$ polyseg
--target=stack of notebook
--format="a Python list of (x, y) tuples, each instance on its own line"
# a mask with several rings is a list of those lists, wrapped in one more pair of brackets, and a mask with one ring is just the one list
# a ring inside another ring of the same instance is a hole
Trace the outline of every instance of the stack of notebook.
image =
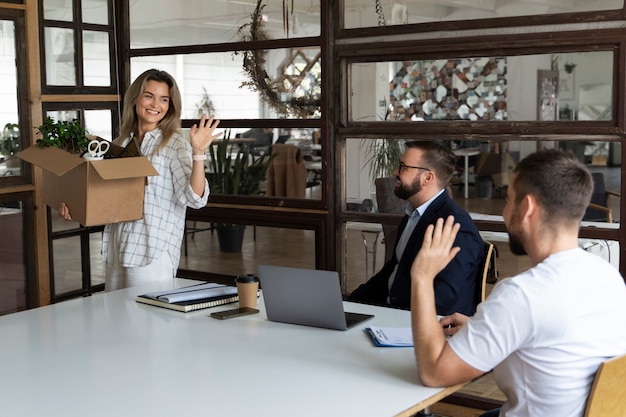
[(237, 288), (233, 286), (229, 286), (215, 283), (203, 283), (198, 285), (162, 291), (147, 293), (136, 297), (136, 301), (142, 303), (170, 309), (183, 312), (188, 312), (196, 310), (209, 308), (238, 301)]

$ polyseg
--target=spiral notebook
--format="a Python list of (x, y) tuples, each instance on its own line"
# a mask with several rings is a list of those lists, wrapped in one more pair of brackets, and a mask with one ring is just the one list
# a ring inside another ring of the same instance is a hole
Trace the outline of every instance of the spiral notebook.
[(148, 293), (137, 296), (136, 301), (141, 303), (183, 312), (189, 312), (213, 307), (226, 304), (238, 302), (237, 288), (233, 286), (229, 286), (215, 283), (203, 283), (195, 285), (176, 289)]

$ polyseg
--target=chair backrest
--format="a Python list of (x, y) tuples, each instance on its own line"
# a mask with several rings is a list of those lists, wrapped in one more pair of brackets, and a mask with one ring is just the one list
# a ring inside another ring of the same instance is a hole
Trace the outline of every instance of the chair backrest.
[(290, 144), (274, 144), (272, 148), (272, 154), (278, 154), (270, 163), (267, 175), (267, 190), (266, 194), (270, 196), (294, 198), (305, 198), (306, 188), (307, 173), (302, 154), (300, 150), (296, 145)]
[[(593, 172), (592, 175), (594, 186), (592, 196), (589, 202), (599, 206), (606, 207), (607, 205), (607, 192), (603, 173)], [(608, 220), (606, 212), (592, 208), (587, 208), (583, 218), (584, 221), (597, 221), (604, 222)]]
[(626, 402), (623, 397), (626, 392), (626, 355), (622, 355), (608, 360), (600, 364), (593, 383), (587, 403), (584, 417), (622, 417), (626, 416)]
[[(396, 184), (396, 179), (392, 177), (376, 178), (375, 181), (376, 197), (379, 213), (400, 214), (404, 215), (407, 205), (406, 201), (396, 196), (394, 191)], [(385, 244), (385, 261), (388, 261), (393, 255), (393, 251), (400, 220), (397, 225), (385, 224), (382, 225)]]
[[(488, 282), (494, 283), (497, 278), (497, 273), (495, 261), (496, 255), (495, 244), (484, 240), (484, 256), (481, 262), (477, 278), (475, 299), (475, 305), (477, 305), (485, 300), (486, 296), (486, 287)], [(492, 279), (489, 280), (490, 275)]]

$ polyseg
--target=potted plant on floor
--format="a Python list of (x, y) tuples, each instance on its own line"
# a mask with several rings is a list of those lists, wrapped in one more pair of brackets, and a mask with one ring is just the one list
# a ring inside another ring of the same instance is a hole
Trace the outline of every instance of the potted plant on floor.
[[(261, 184), (266, 178), (267, 171), (271, 162), (275, 155), (265, 154), (253, 157), (248, 146), (239, 147), (236, 152), (232, 152), (234, 146), (238, 146), (232, 143), (227, 132), (224, 139), (219, 141), (209, 149), (210, 161), (211, 165), (207, 176), (213, 193), (235, 195), (261, 195)], [(221, 249), (225, 252), (240, 252), (243, 240), (245, 225), (231, 224), (215, 224)]]
[(19, 160), (14, 156), (20, 151), (20, 134), (18, 125), (14, 123), (7, 123), (5, 125), (0, 138), (0, 163), (4, 163), (8, 173), (10, 173), (12, 169), (19, 169)]
[(365, 151), (367, 159), (364, 166), (369, 166), (369, 172), (372, 182), (377, 178), (391, 177), (398, 165), (403, 153), (403, 141), (401, 140), (385, 138), (367, 141)]

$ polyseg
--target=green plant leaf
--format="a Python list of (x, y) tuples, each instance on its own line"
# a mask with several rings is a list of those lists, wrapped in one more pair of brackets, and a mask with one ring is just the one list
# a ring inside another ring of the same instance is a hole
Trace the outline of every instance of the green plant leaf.
[(372, 180), (377, 178), (393, 176), (394, 171), (395, 171), (402, 156), (403, 150), (402, 141), (394, 139), (375, 139), (367, 141), (364, 145), (367, 158), (364, 165), (369, 165), (369, 174)]
[(83, 128), (78, 119), (74, 119), (67, 121), (55, 121), (50, 117), (46, 117), (42, 125), (36, 128), (41, 137), (36, 142), (39, 147), (56, 147), (71, 153), (80, 154), (86, 150), (89, 142), (87, 136), (88, 132)]
[(223, 139), (216, 144), (210, 147), (209, 154), (213, 168), (213, 172), (207, 175), (209, 179), (211, 188), (214, 193), (236, 195), (259, 195), (261, 182), (266, 178), (266, 174), (271, 162), (276, 155), (263, 155), (252, 158), (249, 147), (245, 146), (239, 147), (236, 153), (233, 155), (229, 152), (232, 148), (233, 144), (230, 140), (230, 131), (228, 131)]

